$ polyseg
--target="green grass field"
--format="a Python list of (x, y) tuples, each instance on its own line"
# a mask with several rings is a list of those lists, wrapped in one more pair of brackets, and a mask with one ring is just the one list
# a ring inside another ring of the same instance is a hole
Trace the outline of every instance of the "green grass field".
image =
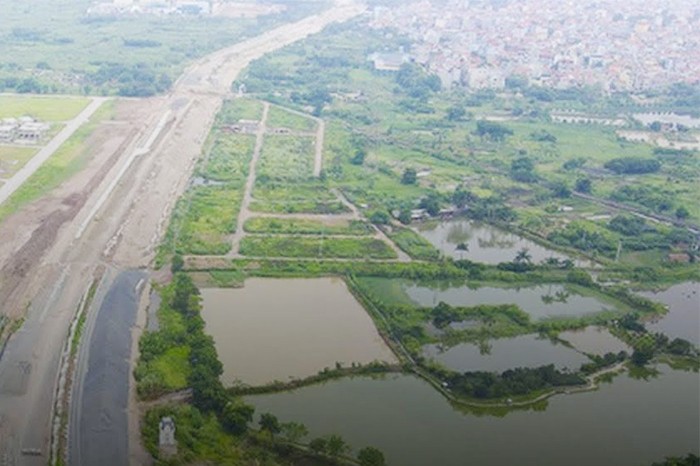
[(340, 201), (292, 201), (291, 202), (283, 201), (274, 202), (270, 201), (252, 201), (249, 207), (251, 211), (263, 213), (290, 214), (306, 213), (311, 214), (337, 214), (349, 212), (348, 208)]
[(414, 259), (419, 260), (425, 260), (429, 261), (439, 259), (440, 253), (431, 243), (421, 236), (408, 228), (393, 227), (385, 230), (390, 239), (402, 250)]
[(314, 235), (351, 235), (360, 236), (372, 234), (373, 230), (371, 226), (365, 222), (354, 220), (349, 221), (343, 220), (337, 220), (326, 222), (305, 219), (261, 218), (250, 218), (244, 225), (244, 230), (249, 233), (299, 234)]
[(249, 171), (249, 166), (253, 153), (255, 142), (255, 137), (251, 135), (229, 134), (219, 131), (214, 138), (210, 151), (205, 160), (198, 169), (198, 174), (208, 179), (222, 182), (244, 184)]
[(267, 135), (265, 139), (257, 173), (258, 178), (274, 180), (304, 180), (312, 177), (314, 152), (314, 142), (312, 138), (296, 136), (279, 136)]
[(344, 238), (280, 237), (248, 236), (241, 241), (240, 254), (255, 257), (323, 258), (368, 259), (396, 259), (396, 254), (387, 244), (380, 240), (365, 238), (350, 239)]
[(291, 184), (270, 182), (266, 183), (262, 183), (258, 180), (254, 188), (253, 196), (256, 200), (274, 202), (309, 201), (332, 201), (337, 199), (336, 195), (329, 191), (327, 186), (318, 182), (296, 183)]
[(227, 236), (235, 231), (235, 225), (242, 198), (241, 189), (224, 186), (200, 186), (191, 189), (183, 200), (187, 207), (181, 221), (177, 232), (176, 251), (182, 254), (214, 254), (218, 255), (227, 253), (232, 248)]
[(262, 116), (263, 106), (260, 101), (247, 98), (236, 98), (232, 99), (226, 100), (216, 118), (216, 125), (228, 125), (237, 123), (240, 119), (247, 120), (254, 120), (259, 121)]
[(54, 122), (71, 120), (76, 116), (87, 106), (90, 101), (88, 98), (76, 97), (55, 97), (33, 96), (0, 95), (0, 119), (11, 117), (30, 116), (42, 121)]
[(0, 178), (8, 179), (20, 169), (37, 153), (37, 149), (33, 147), (0, 146)]
[(302, 116), (273, 105), (270, 108), (267, 122), (267, 126), (273, 128), (286, 128), (293, 131), (304, 132), (311, 132), (316, 130), (317, 126), (316, 121), (309, 117)]

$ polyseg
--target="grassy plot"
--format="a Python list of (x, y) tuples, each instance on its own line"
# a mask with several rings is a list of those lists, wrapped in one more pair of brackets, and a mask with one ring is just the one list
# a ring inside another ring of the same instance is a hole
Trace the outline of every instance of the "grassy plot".
[(312, 176), (314, 152), (314, 143), (313, 138), (296, 136), (266, 136), (257, 175), (263, 180), (297, 180), (306, 179)]
[(278, 202), (256, 201), (251, 202), (249, 207), (251, 211), (264, 213), (293, 214), (301, 213), (316, 214), (337, 214), (349, 212), (349, 209), (340, 201), (329, 202), (308, 200), (310, 201), (285, 202), (283, 201)]
[(254, 120), (259, 121), (262, 116), (263, 104), (259, 101), (246, 98), (236, 98), (225, 102), (217, 116), (216, 123), (218, 125), (228, 125), (237, 123), (240, 119), (247, 120)]
[(427, 240), (409, 228), (394, 227), (384, 229), (386, 233), (396, 245), (414, 259), (421, 260), (437, 260), (440, 256), (440, 252)]
[(19, 170), (37, 153), (37, 148), (32, 147), (0, 146), (0, 178), (9, 178)]
[(114, 113), (114, 101), (109, 101), (104, 103), (93, 115), (89, 121), (79, 129), (4, 203), (0, 207), (0, 222), (26, 204), (37, 199), (57, 186), (81, 170), (89, 159), (90, 151), (86, 143), (89, 137), (102, 121), (111, 118)]
[(317, 201), (333, 201), (337, 199), (336, 195), (331, 192), (324, 184), (316, 182), (298, 183), (291, 184), (287, 183), (277, 183), (271, 182), (263, 183), (258, 180), (254, 189), (253, 196), (256, 200), (274, 202), (301, 201), (306, 201), (310, 200)]
[(362, 258), (381, 259), (396, 259), (396, 254), (387, 244), (380, 240), (365, 238), (352, 239), (344, 238), (319, 238), (297, 237), (257, 237), (249, 236), (242, 239), (240, 251), (242, 255), (257, 257), (295, 257), (364, 259)]
[(251, 218), (244, 224), (244, 231), (251, 233), (299, 234), (318, 235), (322, 234), (331, 235), (355, 235), (359, 236), (371, 234), (373, 230), (371, 226), (365, 222), (354, 220), (340, 220), (325, 222), (315, 220), (301, 219), (267, 218)]
[(199, 167), (198, 174), (209, 179), (222, 182), (238, 182), (243, 183), (248, 175), (250, 159), (253, 153), (255, 142), (255, 137), (251, 135), (240, 135), (223, 133), (219, 133), (213, 142), (211, 150), (203, 164)]
[(65, 121), (73, 119), (76, 116), (88, 105), (90, 99), (86, 98), (50, 97), (28, 96), (0, 95), (0, 118), (27, 116), (31, 116), (36, 119), (44, 121)]
[(242, 199), (242, 193), (238, 187), (222, 186), (200, 186), (191, 189), (182, 200), (186, 206), (178, 222), (172, 223), (179, 223), (176, 238), (176, 252), (183, 254), (199, 254), (203, 255), (224, 254), (230, 251), (231, 245), (228, 239), (228, 235), (234, 232), (236, 220)]
[(304, 132), (308, 132), (315, 131), (317, 127), (317, 123), (314, 119), (294, 113), (280, 107), (275, 106), (271, 106), (268, 116), (267, 125), (268, 127), (277, 128), (286, 128), (293, 131)]

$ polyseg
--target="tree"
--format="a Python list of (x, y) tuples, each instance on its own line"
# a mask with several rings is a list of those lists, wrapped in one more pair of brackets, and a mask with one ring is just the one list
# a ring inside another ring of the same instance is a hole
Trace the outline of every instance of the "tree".
[(466, 111), (464, 107), (460, 105), (454, 105), (449, 108), (447, 112), (447, 119), (450, 121), (460, 121), (466, 116)]
[(312, 440), (309, 444), (310, 449), (317, 454), (323, 454), (327, 452), (328, 446), (328, 439), (321, 437)]
[(604, 164), (605, 168), (614, 172), (617, 174), (643, 174), (656, 172), (660, 169), (661, 165), (659, 161), (655, 159), (630, 156), (612, 159)]
[(520, 182), (531, 183), (537, 180), (537, 176), (534, 172), (534, 163), (529, 157), (520, 157), (512, 161), (511, 165), (510, 174), (511, 178)]
[(275, 415), (268, 413), (262, 413), (260, 420), (260, 426), (261, 430), (269, 433), (273, 439), (275, 435), (280, 433), (282, 429), (278, 419)]
[(406, 168), (408, 169), (405, 169), (402, 176), (401, 183), (405, 185), (409, 185), (416, 184), (417, 180), (417, 173), (415, 169), (411, 168)]
[(224, 428), (229, 432), (235, 435), (241, 435), (247, 431), (248, 425), (253, 420), (254, 408), (251, 406), (238, 401), (231, 401), (226, 404), (220, 416), (220, 420)]
[(179, 272), (184, 266), (184, 261), (183, 257), (179, 254), (175, 254), (172, 259), (171, 266), (171, 271), (174, 273)]
[(398, 219), (402, 224), (407, 225), (411, 223), (412, 219), (412, 217), (410, 209), (402, 209), (399, 214)]
[(458, 209), (464, 208), (469, 202), (473, 202), (476, 198), (472, 193), (466, 190), (461, 187), (457, 187), (455, 191), (452, 196), (452, 201)]
[(299, 441), (308, 435), (308, 430), (305, 425), (300, 423), (294, 422), (290, 422), (281, 424), (281, 429), (282, 433), (286, 439), (290, 442), (295, 443)]
[(498, 123), (485, 120), (478, 120), (477, 125), (476, 134), (482, 138), (486, 138), (496, 142), (501, 142), (505, 140), (506, 136), (512, 135), (513, 131), (507, 127)]
[(367, 151), (366, 150), (362, 148), (358, 148), (355, 152), (353, 156), (350, 161), (352, 165), (359, 165), (357, 166), (363, 165), (364, 162), (367, 155)]
[(430, 194), (421, 200), (419, 206), (427, 211), (429, 215), (434, 216), (438, 215), (440, 211), (440, 197), (438, 193), (431, 192)]
[(578, 178), (575, 183), (575, 191), (582, 193), (588, 194), (591, 193), (592, 189), (592, 183), (590, 179), (585, 177), (581, 177), (583, 178)]
[(369, 446), (361, 449), (358, 453), (358, 460), (361, 466), (383, 466), (387, 463), (385, 461), (384, 454), (380, 450), (374, 447)]
[(389, 214), (385, 211), (381, 210), (377, 210), (372, 213), (369, 218), (370, 222), (377, 225), (385, 225), (390, 222), (390, 218)]
[(519, 250), (516, 255), (514, 259), (514, 262), (519, 264), (524, 263), (531, 263), (531, 261), (532, 257), (527, 248), (522, 248), (524, 249)]
[(350, 449), (349, 448), (345, 441), (338, 435), (335, 434), (328, 437), (327, 446), (327, 451), (330, 456), (335, 457), (340, 456)]
[(551, 188), (553, 195), (558, 198), (567, 198), (571, 197), (571, 191), (569, 187), (563, 182), (554, 182)]
[(684, 220), (688, 218), (689, 216), (689, 212), (687, 208), (683, 206), (681, 206), (677, 208), (675, 212), (675, 216), (680, 220)]

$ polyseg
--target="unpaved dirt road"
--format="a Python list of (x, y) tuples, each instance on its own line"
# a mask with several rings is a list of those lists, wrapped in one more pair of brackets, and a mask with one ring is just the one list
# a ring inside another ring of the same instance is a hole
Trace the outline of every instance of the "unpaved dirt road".
[[(365, 8), (349, 2), (342, 2), (326, 12), (276, 29), (206, 57), (188, 69), (169, 95), (137, 101), (118, 102), (116, 119), (98, 130), (88, 142), (92, 157), (84, 169), (44, 198), (27, 206), (0, 225), (0, 301), (3, 315), (25, 316), (25, 324), (10, 340), (0, 362), (0, 465), (45, 465), (49, 461), (50, 421), (62, 347), (78, 304), (99, 270), (143, 269), (149, 266), (175, 200), (184, 189), (215, 115), (237, 74), (254, 59), (320, 31), (329, 24), (347, 20), (361, 13)], [(107, 274), (102, 287), (111, 289), (114, 274)], [(113, 430), (114, 437), (125, 436), (126, 432)], [(103, 304), (95, 300), (92, 312)]]

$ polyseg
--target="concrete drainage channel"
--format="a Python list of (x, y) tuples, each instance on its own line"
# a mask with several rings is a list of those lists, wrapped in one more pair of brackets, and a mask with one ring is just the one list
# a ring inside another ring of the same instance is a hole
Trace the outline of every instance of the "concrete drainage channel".
[(138, 270), (119, 272), (112, 282), (103, 299), (94, 301), (100, 305), (98, 311), (89, 317), (85, 325), (75, 367), (74, 380), (71, 391), (69, 408), (67, 464), (79, 464), (128, 465), (128, 404), (130, 365), (130, 357), (132, 349), (132, 329), (135, 324), (141, 295), (148, 276), (146, 272)]

